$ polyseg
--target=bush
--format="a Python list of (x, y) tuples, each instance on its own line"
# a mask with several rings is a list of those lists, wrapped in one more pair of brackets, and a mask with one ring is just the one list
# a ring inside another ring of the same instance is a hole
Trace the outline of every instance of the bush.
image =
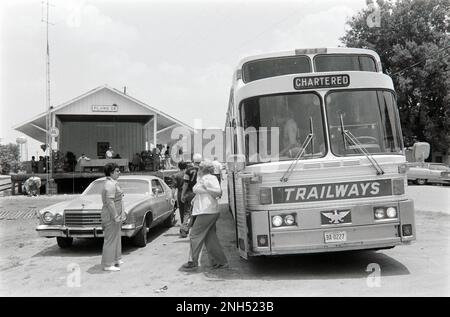
[(6, 175), (12, 172), (17, 173), (20, 168), (21, 170), (22, 165), (19, 159), (20, 153), (19, 145), (11, 143), (5, 145), (0, 145), (0, 173)]

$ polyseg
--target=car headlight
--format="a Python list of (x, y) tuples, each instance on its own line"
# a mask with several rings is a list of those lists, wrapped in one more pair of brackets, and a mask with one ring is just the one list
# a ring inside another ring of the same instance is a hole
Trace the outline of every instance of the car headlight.
[(58, 224), (62, 224), (63, 218), (64, 217), (60, 214), (56, 214), (54, 218), (54, 222)]
[(282, 225), (283, 221), (282, 217), (280, 216), (274, 216), (272, 219), (272, 223), (274, 227), (278, 227)]
[(388, 207), (386, 211), (387, 216), (390, 218), (395, 218), (397, 215), (397, 211), (395, 207)]
[(46, 211), (45, 213), (44, 211), (43, 218), (44, 222), (48, 224), (51, 223), (54, 217), (53, 213), (52, 213), (48, 211)]

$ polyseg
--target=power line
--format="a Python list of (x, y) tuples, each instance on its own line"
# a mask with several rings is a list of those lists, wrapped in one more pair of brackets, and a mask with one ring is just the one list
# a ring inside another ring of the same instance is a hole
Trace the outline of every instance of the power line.
[[(450, 48), (450, 45), (447, 46), (435, 52), (433, 55), (429, 56), (426, 57), (411, 65), (407, 67), (406, 67), (399, 71), (391, 75), (391, 76), (395, 76), (405, 71), (418, 65), (427, 60), (432, 59), (438, 54), (441, 52), (446, 50)], [(448, 53), (443, 56), (444, 57), (445, 57), (449, 54)]]

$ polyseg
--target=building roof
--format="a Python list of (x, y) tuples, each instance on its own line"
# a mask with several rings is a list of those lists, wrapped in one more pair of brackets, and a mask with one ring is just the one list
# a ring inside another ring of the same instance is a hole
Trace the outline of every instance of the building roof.
[[(146, 115), (157, 115), (157, 132), (160, 132), (174, 126), (179, 125), (186, 128), (191, 131), (195, 130), (185, 123), (167, 114), (162, 111), (124, 93), (107, 85), (102, 85), (64, 103), (52, 108), (51, 112), (57, 115), (61, 114), (62, 115), (72, 114), (77, 115), (86, 115), (83, 113), (70, 113), (70, 107), (74, 108), (75, 104), (82, 101), (87, 98), (105, 91), (115, 94), (125, 99), (141, 108)], [(32, 138), (45, 143), (46, 119), (47, 112), (44, 112), (22, 123), (13, 126), (14, 129), (23, 133), (31, 137)], [(101, 115), (105, 115), (105, 113), (101, 113)]]

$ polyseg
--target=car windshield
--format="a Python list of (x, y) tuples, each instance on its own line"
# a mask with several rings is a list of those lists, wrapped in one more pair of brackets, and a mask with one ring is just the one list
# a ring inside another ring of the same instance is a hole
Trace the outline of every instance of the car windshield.
[(245, 152), (247, 163), (252, 164), (278, 160), (282, 161), (294, 159), (302, 150), (301, 146), (312, 129), (314, 136), (305, 148), (305, 152), (301, 159), (307, 159), (325, 156), (326, 150), (324, 139), (324, 129), (320, 98), (316, 93), (303, 93), (287, 94), (253, 97), (243, 101), (240, 108), (241, 119), (245, 134)]
[(334, 154), (338, 156), (345, 156), (360, 155), (359, 145), (348, 143), (345, 139), (342, 132), (342, 127), (353, 135), (362, 147), (364, 147), (370, 154), (402, 153), (402, 141), (399, 118), (393, 93), (387, 91), (375, 90), (366, 90), (350, 91), (337, 91), (329, 93), (326, 97), (326, 110), (328, 119), (331, 149)]
[[(118, 179), (119, 185), (125, 194), (149, 194), (149, 185), (148, 181), (144, 180), (130, 179)], [(94, 181), (86, 190), (82, 195), (101, 195), (102, 191), (104, 187), (105, 179), (100, 181)]]

